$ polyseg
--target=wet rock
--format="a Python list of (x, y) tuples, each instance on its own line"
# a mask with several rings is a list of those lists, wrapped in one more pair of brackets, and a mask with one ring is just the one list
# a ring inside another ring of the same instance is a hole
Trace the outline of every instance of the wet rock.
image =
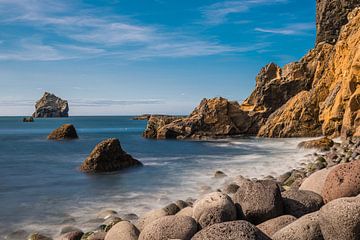
[(108, 232), (113, 226), (122, 221), (122, 219), (118, 217), (114, 216), (107, 218), (104, 222), (102, 226), (103, 226), (103, 231)]
[(117, 171), (126, 168), (136, 166), (142, 166), (141, 162), (135, 159), (130, 155), (128, 154), (121, 148), (119, 139), (112, 138), (105, 140), (98, 144), (93, 150), (80, 167), (80, 171), (90, 173), (108, 172)]
[(180, 210), (189, 206), (189, 203), (186, 202), (182, 200), (177, 200), (175, 203), (179, 209)]
[(50, 140), (61, 140), (65, 139), (66, 140), (77, 139), (78, 137), (75, 127), (71, 124), (64, 124), (49, 134), (47, 138)]
[(168, 205), (163, 208), (164, 211), (168, 213), (168, 215), (175, 215), (178, 211), (179, 213), (180, 209), (175, 203), (172, 203)]
[(284, 205), (284, 210), (286, 214), (292, 215), (298, 218), (309, 213), (311, 213), (319, 210), (323, 205), (323, 201), (322, 197), (318, 194), (310, 191), (300, 190), (290, 190), (288, 191), (282, 192), (283, 201)]
[(249, 180), (245, 180), (241, 185), (233, 197), (235, 203), (236, 203), (245, 219), (254, 224), (259, 224), (265, 221), (279, 216), (283, 214), (283, 203), (280, 190), (278, 185), (274, 181), (264, 180), (257, 180), (253, 181)]
[(321, 230), (325, 239), (334, 240), (354, 240), (359, 239), (360, 233), (360, 197), (356, 197), (352, 198), (341, 198), (330, 202), (320, 209), (319, 219)]
[(278, 231), (285, 227), (291, 223), (297, 220), (297, 218), (291, 215), (284, 215), (279, 217), (271, 219), (256, 226), (268, 236), (271, 237)]
[(77, 231), (81, 232), (81, 231), (80, 229), (73, 226), (66, 226), (62, 227), (62, 228), (60, 232), (60, 235), (70, 232), (74, 232)]
[(218, 223), (229, 221), (236, 220), (237, 215), (235, 206), (231, 198), (224, 194), (219, 192), (214, 192), (204, 196), (204, 197), (196, 201), (193, 208), (193, 216), (195, 220), (199, 223), (202, 228), (213, 224)]
[(131, 214), (126, 214), (122, 215), (122, 219), (125, 220), (129, 221), (134, 220), (135, 220), (139, 219), (138, 215), (137, 215), (133, 213), (129, 213)]
[(329, 173), (331, 168), (329, 169), (323, 169), (312, 174), (304, 180), (299, 189), (300, 190), (306, 190), (314, 192), (322, 196), (322, 194), (324, 186), (327, 176)]
[(25, 117), (21, 120), (24, 122), (34, 122), (34, 118), (32, 117)]
[(330, 139), (326, 137), (322, 138), (308, 141), (305, 141), (298, 144), (299, 149), (300, 148), (313, 149), (326, 150), (330, 150), (330, 149), (334, 144), (333, 140)]
[(293, 222), (280, 230), (273, 235), (272, 239), (275, 240), (295, 240), (293, 239), (300, 240), (322, 240), (324, 239), (322, 235), (319, 223), (319, 214), (318, 212), (314, 212), (304, 216)]
[(305, 172), (297, 169), (294, 169), (291, 173), (290, 177), (285, 180), (283, 184), (283, 185), (288, 187), (290, 188), (297, 189), (299, 187), (303, 180), (306, 176)]
[(195, 234), (192, 240), (227, 240), (231, 239), (252, 240), (272, 240), (262, 232), (256, 227), (250, 223), (245, 221), (239, 220), (241, 221), (235, 221), (220, 223), (215, 224), (205, 228)]
[(105, 237), (105, 240), (137, 240), (139, 236), (140, 232), (139, 231), (134, 225), (127, 221), (121, 221), (113, 226), (107, 233)]
[(36, 109), (32, 116), (32, 117), (37, 118), (42, 118), (63, 117), (68, 117), (69, 106), (67, 101), (57, 97), (51, 93), (45, 92), (41, 99), (37, 101), (35, 107)]
[(81, 240), (81, 239), (84, 234), (82, 231), (70, 231), (72, 232), (68, 232), (60, 236), (60, 240)]
[(234, 183), (229, 183), (231, 184), (226, 185), (223, 190), (224, 193), (227, 194), (232, 194), (236, 193), (236, 192), (239, 188), (239, 186), (238, 185)]
[(220, 171), (216, 171), (214, 175), (215, 178), (223, 178), (227, 176), (224, 172)]
[(330, 172), (327, 176), (323, 189), (322, 195), (325, 203), (338, 198), (347, 197), (357, 196), (360, 192), (360, 161), (353, 161), (353, 162), (341, 164), (332, 168)]
[(30, 240), (52, 240), (52, 238), (46, 236), (38, 233), (34, 233), (30, 235), (29, 235), (27, 239)]
[(81, 240), (104, 240), (106, 235), (106, 232), (100, 231), (95, 231), (93, 232), (88, 232), (86, 233), (82, 236)]
[(177, 239), (190, 240), (193, 235), (197, 232), (198, 227), (196, 222), (193, 218), (185, 216), (167, 216), (158, 219), (151, 223), (147, 225), (141, 233), (140, 232), (139, 240), (160, 240)]

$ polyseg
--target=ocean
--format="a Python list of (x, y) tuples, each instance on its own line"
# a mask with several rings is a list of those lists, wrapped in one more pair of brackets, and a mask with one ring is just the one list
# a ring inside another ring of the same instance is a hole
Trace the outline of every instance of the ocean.
[[(100, 224), (95, 221), (97, 213), (105, 209), (113, 209), (121, 215), (131, 213), (140, 215), (149, 210), (160, 207), (179, 199), (195, 198), (208, 191), (217, 191), (228, 179), (214, 179), (214, 173), (218, 170), (224, 171), (229, 177), (240, 175), (253, 178), (281, 174), (306, 162), (311, 151), (299, 150), (296, 146), (302, 139), (261, 139), (253, 137), (241, 137), (207, 141), (148, 140), (141, 137), (147, 121), (134, 121), (131, 116), (108, 116), (106, 117), (74, 117), (58, 119), (37, 119), (32, 123), (23, 123), (21, 117), (0, 117), (0, 236), (4, 237), (11, 232), (19, 230), (41, 232), (53, 236), (57, 235), (63, 226), (70, 225), (89, 230)], [(142, 162), (145, 166), (108, 174), (89, 175), (79, 172), (78, 167), (98, 142), (110, 137), (119, 138), (123, 149)], [(80, 139), (72, 141), (50, 141), (45, 138), (52, 130), (65, 123), (75, 124)]]

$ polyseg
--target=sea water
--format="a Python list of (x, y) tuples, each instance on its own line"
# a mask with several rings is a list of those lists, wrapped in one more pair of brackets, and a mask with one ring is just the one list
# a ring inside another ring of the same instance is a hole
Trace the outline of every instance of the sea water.
[[(42, 232), (53, 236), (57, 235), (63, 226), (72, 225), (87, 230), (91, 229), (100, 224), (93, 221), (99, 211), (106, 209), (116, 210), (120, 215), (131, 213), (140, 215), (149, 210), (160, 207), (179, 199), (196, 198), (208, 191), (217, 191), (228, 179), (214, 179), (214, 171), (221, 170), (230, 177), (241, 175), (252, 178), (258, 178), (270, 175), (276, 176), (300, 165), (311, 152), (297, 149), (296, 144), (304, 139), (266, 139), (243, 137), (206, 141), (151, 140), (142, 137), (142, 133), (146, 125), (146, 121), (136, 121), (129, 117), (112, 117), (74, 117), (58, 119), (37, 119), (32, 123), (23, 123), (21, 117), (0, 117), (0, 239), (12, 231), (21, 230)], [(110, 137), (119, 138), (123, 149), (142, 162), (145, 166), (108, 174), (89, 175), (79, 172), (78, 167), (98, 142)], [(75, 124), (80, 139), (71, 141), (50, 141), (45, 138), (50, 132), (64, 123)]]

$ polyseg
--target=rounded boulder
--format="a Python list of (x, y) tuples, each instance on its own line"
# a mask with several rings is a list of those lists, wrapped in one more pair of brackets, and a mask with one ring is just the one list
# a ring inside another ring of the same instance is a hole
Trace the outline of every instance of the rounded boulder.
[(325, 183), (327, 177), (330, 172), (331, 168), (327, 169), (324, 169), (317, 171), (316, 172), (312, 174), (304, 180), (299, 189), (300, 190), (305, 190), (314, 192), (322, 196), (322, 193)]
[(268, 236), (271, 237), (278, 231), (285, 227), (291, 223), (297, 220), (297, 218), (291, 215), (284, 215), (273, 219), (267, 220), (269, 221), (264, 222), (259, 225), (257, 225), (258, 228)]
[(237, 216), (236, 208), (233, 202), (230, 197), (225, 194), (218, 192), (214, 192), (206, 195), (202, 198), (196, 201), (193, 208), (193, 216), (195, 220), (199, 223), (202, 228), (217, 223), (236, 220)]
[(190, 240), (193, 235), (197, 232), (198, 227), (196, 222), (193, 218), (186, 216), (166, 216), (158, 219), (147, 225), (142, 231), (139, 237), (139, 240), (162, 240), (175, 239)]
[(139, 236), (140, 232), (139, 231), (134, 225), (127, 221), (121, 221), (113, 226), (107, 233), (105, 236), (105, 240), (137, 240)]
[(50, 133), (47, 138), (50, 140), (66, 140), (77, 139), (78, 137), (75, 127), (71, 124), (64, 124)]
[(291, 190), (283, 192), (282, 193), (283, 200), (284, 206), (284, 212), (287, 214), (292, 215), (298, 218), (309, 213), (317, 211), (323, 206), (323, 201), (322, 197), (318, 194), (311, 191), (299, 190)]

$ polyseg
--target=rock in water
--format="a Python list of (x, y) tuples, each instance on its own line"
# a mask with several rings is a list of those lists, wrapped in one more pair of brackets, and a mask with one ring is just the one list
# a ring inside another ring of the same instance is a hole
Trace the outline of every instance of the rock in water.
[(77, 139), (78, 137), (75, 127), (71, 124), (65, 124), (60, 127), (56, 129), (48, 135), (48, 139), (51, 140), (61, 140), (66, 139), (68, 140), (73, 139)]
[(59, 98), (53, 94), (46, 92), (45, 92), (42, 98), (36, 102), (35, 109), (36, 107), (36, 109), (32, 116), (36, 118), (43, 118), (62, 117), (68, 117), (68, 110), (69, 112), (68, 102)]
[(119, 139), (111, 138), (101, 142), (97, 145), (90, 154), (80, 167), (81, 172), (93, 173), (108, 172), (117, 171), (126, 168), (134, 166), (142, 166), (141, 162), (135, 159), (130, 155), (125, 152), (121, 147)]
[(301, 142), (298, 145), (298, 147), (302, 148), (311, 149), (313, 148), (323, 150), (330, 150), (330, 149), (334, 144), (333, 140), (330, 139), (326, 137), (324, 137), (324, 138), (307, 141)]
[(178, 120), (182, 118), (182, 117), (177, 116), (159, 115), (153, 115), (149, 116), (148, 122), (145, 130), (143, 134), (144, 137), (147, 138), (151, 138), (156, 139), (158, 130), (159, 129), (164, 126), (176, 120)]
[(33, 117), (24, 117), (22, 121), (25, 122), (34, 122), (34, 121)]

